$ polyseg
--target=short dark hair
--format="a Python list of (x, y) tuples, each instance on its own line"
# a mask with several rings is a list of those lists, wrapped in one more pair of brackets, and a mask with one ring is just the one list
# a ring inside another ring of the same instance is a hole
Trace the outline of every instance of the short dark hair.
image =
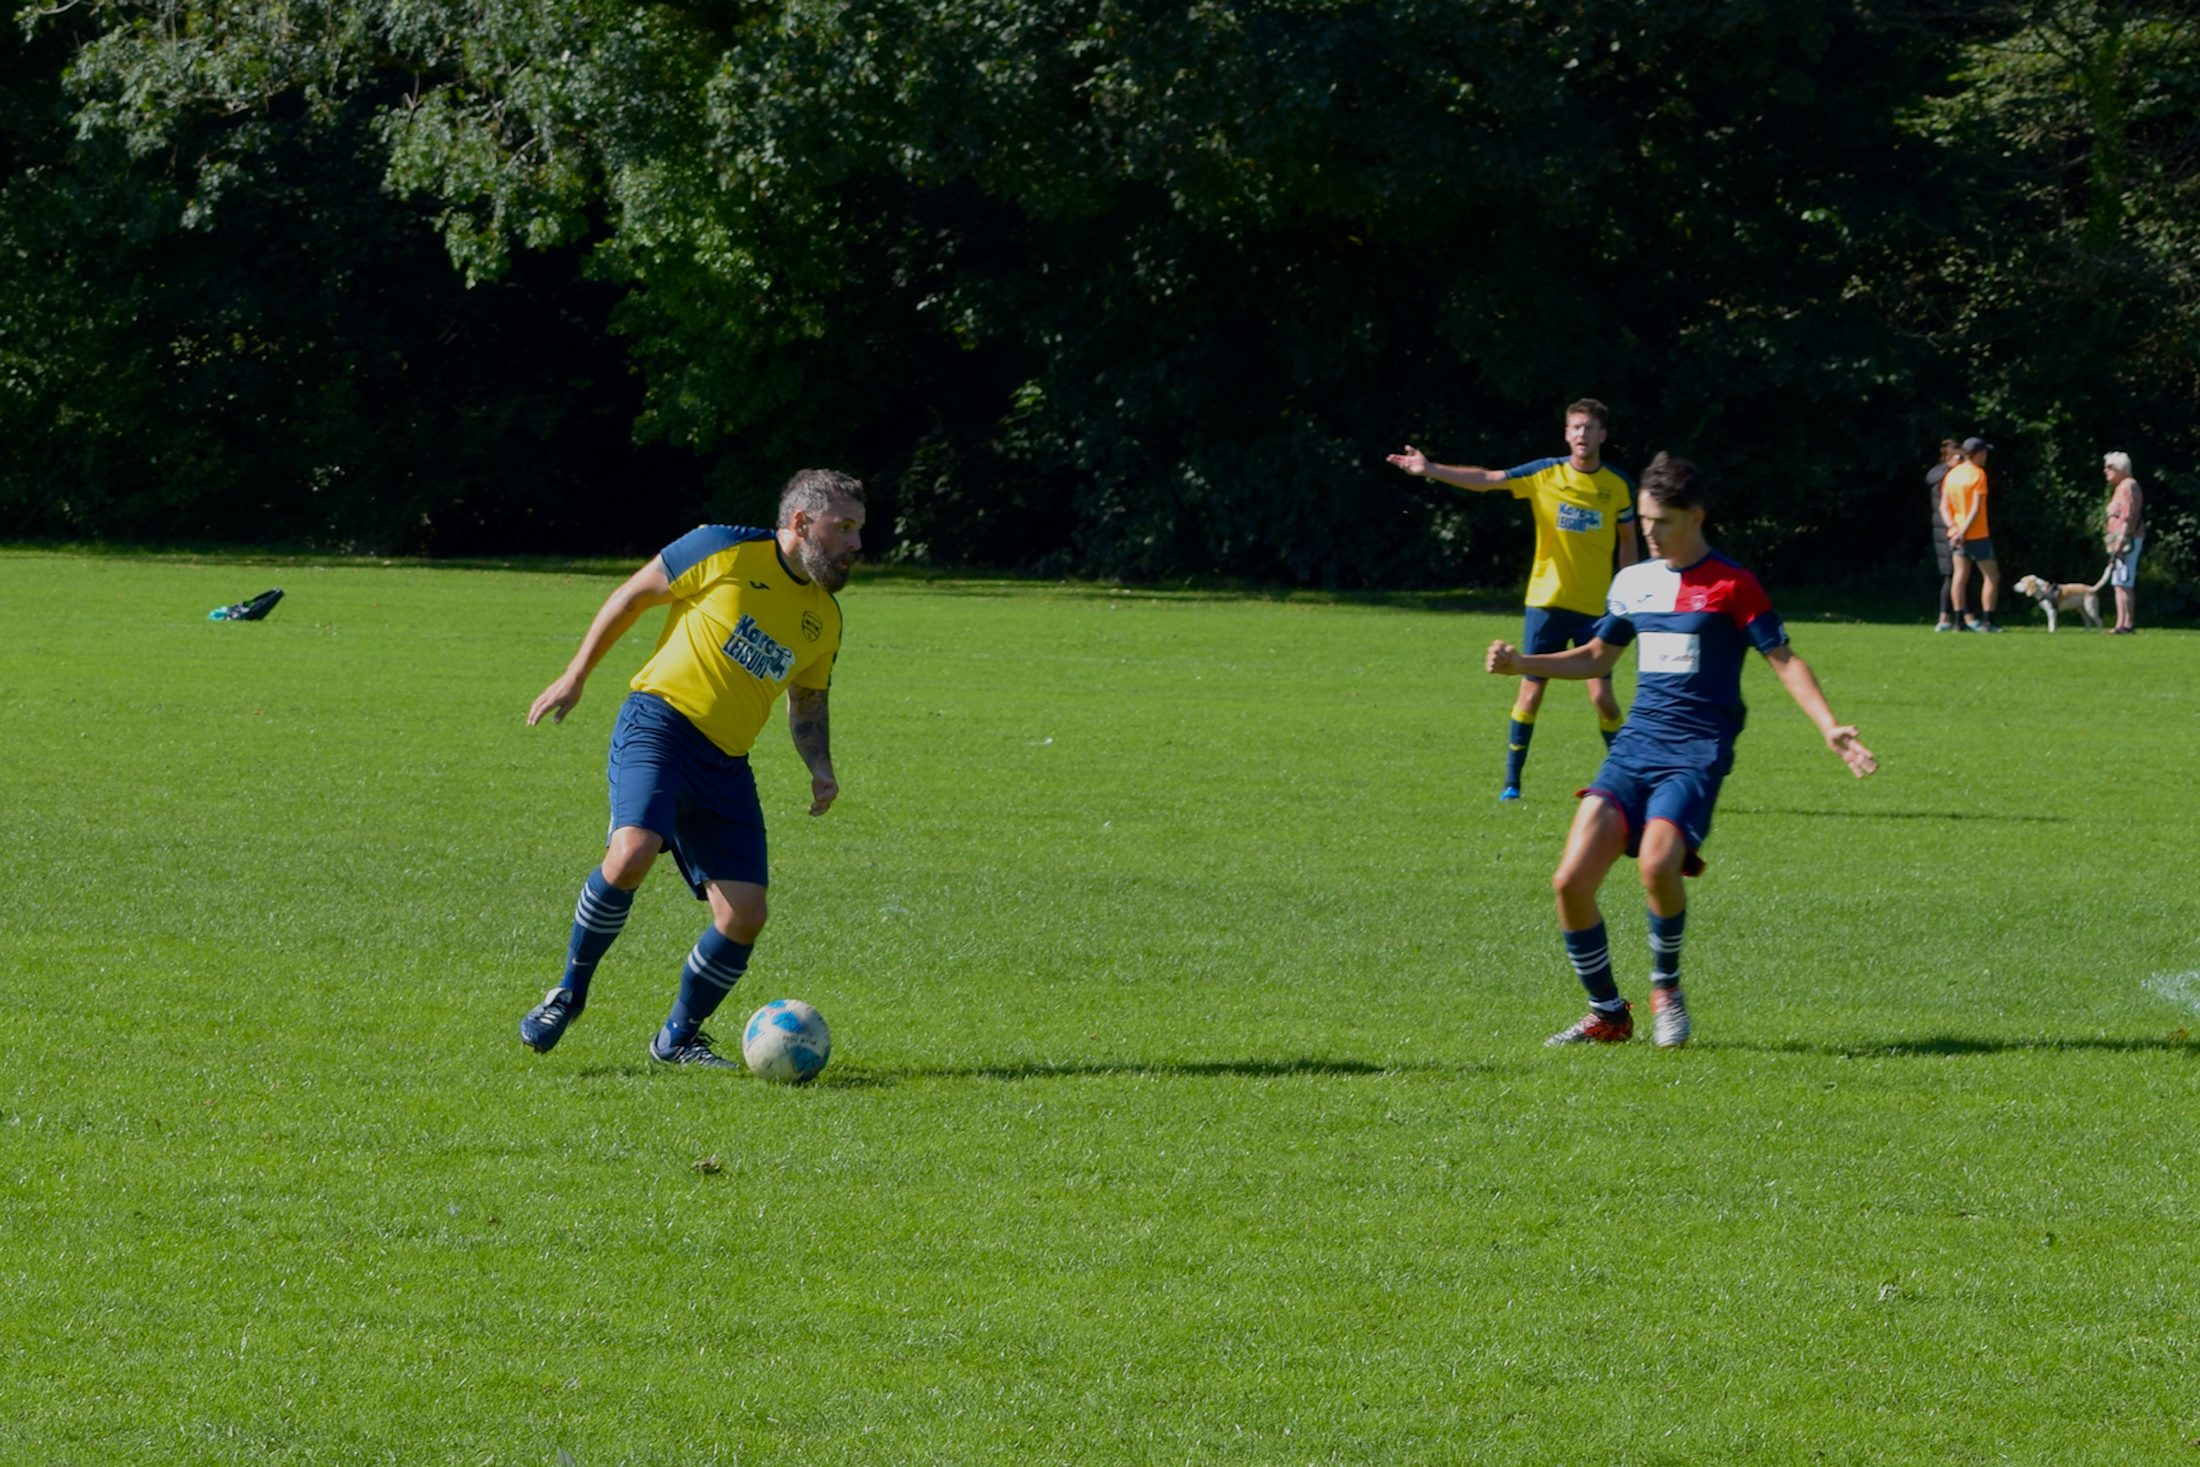
[(865, 504), (864, 487), (860, 481), (844, 473), (822, 469), (803, 469), (794, 474), (783, 488), (779, 503), (778, 527), (790, 527), (795, 513), (805, 511), (813, 515), (822, 514), (835, 503)]
[(1601, 401), (1591, 398), (1583, 398), (1570, 403), (1565, 410), (1565, 418), (1569, 419), (1573, 415), (1578, 413), (1593, 417), (1601, 428), (1609, 430), (1609, 409)]
[(1708, 489), (1703, 472), (1692, 462), (1659, 452), (1644, 471), (1640, 483), (1640, 491), (1662, 507), (1688, 509), (1705, 507)]

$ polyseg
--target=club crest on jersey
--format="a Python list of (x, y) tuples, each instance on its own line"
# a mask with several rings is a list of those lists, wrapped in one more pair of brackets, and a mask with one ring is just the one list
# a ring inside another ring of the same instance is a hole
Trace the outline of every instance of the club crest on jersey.
[(805, 639), (813, 642), (818, 640), (822, 634), (823, 626), (822, 622), (815, 612), (805, 610), (801, 618), (800, 626)]
[(1575, 533), (1591, 533), (1601, 531), (1604, 526), (1603, 511), (1561, 502), (1557, 507), (1557, 526), (1560, 530)]
[(790, 675), (795, 661), (795, 653), (769, 636), (751, 615), (744, 613), (723, 648), (725, 654), (753, 676), (768, 682), (785, 682)]

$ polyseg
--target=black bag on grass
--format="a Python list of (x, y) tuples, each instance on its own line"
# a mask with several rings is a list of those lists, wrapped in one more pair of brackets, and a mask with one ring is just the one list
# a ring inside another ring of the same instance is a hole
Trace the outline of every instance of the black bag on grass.
[(285, 594), (281, 588), (275, 588), (263, 592), (247, 601), (216, 609), (209, 613), (208, 620), (223, 621), (252, 621), (264, 619)]

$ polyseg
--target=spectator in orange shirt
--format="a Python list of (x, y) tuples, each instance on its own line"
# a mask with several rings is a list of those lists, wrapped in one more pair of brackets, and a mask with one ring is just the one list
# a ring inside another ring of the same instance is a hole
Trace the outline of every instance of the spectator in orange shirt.
[[(1949, 526), (1948, 536), (1953, 554), (1952, 597), (1956, 618), (1977, 632), (2002, 632), (1993, 617), (1999, 600), (1999, 569), (1989, 531), (1987, 508), (1988, 485), (1984, 467), (1993, 446), (1975, 435), (1960, 445), (1963, 457), (1942, 480), (1942, 509)], [(1974, 562), (1981, 572), (1983, 617), (1971, 618), (1966, 608), (1968, 575)]]

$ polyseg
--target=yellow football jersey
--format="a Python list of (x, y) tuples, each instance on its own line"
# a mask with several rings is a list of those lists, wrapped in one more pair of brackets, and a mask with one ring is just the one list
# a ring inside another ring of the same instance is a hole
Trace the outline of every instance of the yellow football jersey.
[(1589, 474), (1575, 469), (1567, 458), (1546, 458), (1505, 471), (1513, 497), (1531, 500), (1536, 526), (1535, 558), (1524, 602), (1530, 607), (1558, 607), (1594, 615), (1602, 615), (1613, 570), (1619, 527), (1635, 521), (1633, 484), (1608, 463)]
[(772, 530), (707, 524), (682, 537), (659, 554), (675, 596), (655, 653), (631, 681), (631, 688), (663, 698), (728, 755), (746, 755), (786, 686), (827, 689), (841, 639), (843, 621), (835, 599), (813, 581), (797, 581), (782, 562)]

